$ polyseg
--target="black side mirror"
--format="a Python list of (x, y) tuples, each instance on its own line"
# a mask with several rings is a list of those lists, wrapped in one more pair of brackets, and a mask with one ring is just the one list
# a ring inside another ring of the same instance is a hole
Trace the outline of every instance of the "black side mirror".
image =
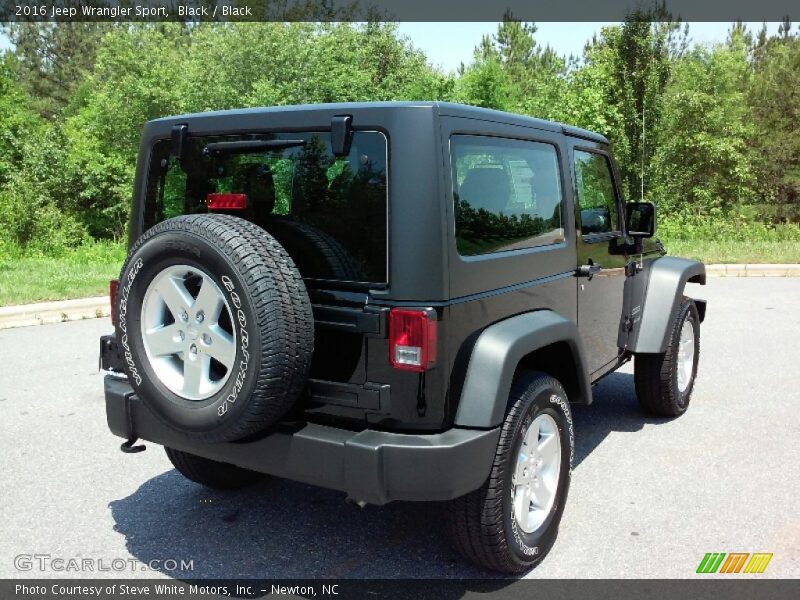
[(626, 226), (627, 234), (634, 238), (649, 238), (654, 235), (656, 226), (656, 209), (654, 204), (650, 202), (631, 202), (626, 204)]

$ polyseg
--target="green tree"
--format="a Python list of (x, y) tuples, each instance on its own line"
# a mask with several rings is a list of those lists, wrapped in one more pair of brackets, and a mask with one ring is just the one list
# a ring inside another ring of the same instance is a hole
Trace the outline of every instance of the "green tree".
[(547, 119), (559, 119), (562, 114), (564, 96), (567, 92), (566, 61), (548, 46), (542, 47), (534, 40), (537, 29), (535, 23), (516, 21), (511, 13), (507, 13), (493, 36), (484, 36), (480, 44), (475, 50), (475, 63), (465, 70), (458, 87), (458, 100), (480, 106), (503, 109)]
[(95, 61), (95, 54), (103, 35), (115, 26), (109, 23), (87, 22), (83, 23), (45, 22), (19, 22), (6, 24), (4, 29), (15, 48), (15, 54), (19, 62), (20, 78), (24, 87), (34, 100), (33, 105), (44, 117), (53, 118), (67, 106), (73, 93), (91, 71)]
[(696, 217), (730, 214), (734, 209), (751, 200), (755, 183), (748, 141), (754, 133), (745, 96), (750, 74), (747, 41), (743, 31), (734, 29), (729, 42), (708, 48), (700, 46), (676, 62), (663, 99), (663, 121), (658, 133), (652, 171), (653, 194), (664, 214), (681, 214)]
[(621, 174), (629, 196), (636, 196), (640, 188), (649, 189), (650, 163), (656, 148), (656, 144), (648, 142), (647, 131), (658, 131), (662, 114), (662, 97), (669, 79), (672, 60), (685, 50), (687, 30), (681, 30), (679, 23), (672, 22), (662, 6), (652, 11), (635, 11), (628, 15), (621, 27), (604, 30), (607, 35), (605, 42), (613, 49), (612, 60), (613, 86), (607, 97), (610, 103), (614, 104), (621, 118), (621, 130), (619, 134), (624, 135), (625, 144), (618, 147)]
[(616, 100), (614, 89), (615, 79), (616, 49), (604, 41), (617, 34), (603, 27), (600, 37), (592, 40), (584, 47), (583, 63), (570, 70), (568, 77), (568, 90), (562, 102), (564, 122), (603, 134), (611, 141), (618, 161), (630, 155), (630, 142), (624, 135), (622, 106)]
[(787, 21), (782, 24), (779, 35), (768, 40), (763, 32), (755, 46), (755, 68), (748, 96), (755, 127), (751, 138), (758, 174), (762, 184), (760, 188), (763, 201), (787, 204), (793, 207), (784, 215), (800, 219), (800, 35), (791, 33), (791, 24)]
[(7, 53), (0, 56), (0, 187), (4, 184), (22, 161), (25, 143), (40, 132), (44, 125), (39, 117), (30, 107), (31, 99), (20, 84), (17, 60), (13, 54)]
[(508, 76), (499, 60), (495, 57), (488, 57), (472, 65), (463, 72), (456, 83), (455, 92), (455, 101), (476, 106), (501, 110), (513, 110), (513, 88)]

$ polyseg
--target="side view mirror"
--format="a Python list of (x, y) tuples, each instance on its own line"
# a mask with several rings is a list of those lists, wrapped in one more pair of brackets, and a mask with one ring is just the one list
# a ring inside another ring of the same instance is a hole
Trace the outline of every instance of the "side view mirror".
[(627, 234), (634, 238), (649, 238), (653, 236), (655, 232), (656, 222), (656, 209), (654, 204), (650, 202), (631, 202), (626, 204), (626, 226)]

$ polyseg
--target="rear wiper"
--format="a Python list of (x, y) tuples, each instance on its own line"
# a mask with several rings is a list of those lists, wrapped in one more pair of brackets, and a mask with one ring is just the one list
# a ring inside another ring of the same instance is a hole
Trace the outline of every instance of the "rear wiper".
[(240, 141), (220, 142), (215, 142), (207, 144), (202, 151), (204, 155), (228, 153), (244, 153), (264, 149), (282, 149), (303, 146), (306, 144), (306, 140), (238, 140)]

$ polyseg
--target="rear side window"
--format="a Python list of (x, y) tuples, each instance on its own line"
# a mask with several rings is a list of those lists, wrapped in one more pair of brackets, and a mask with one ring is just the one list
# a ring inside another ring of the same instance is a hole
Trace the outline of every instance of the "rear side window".
[(187, 153), (182, 161), (170, 156), (170, 140), (159, 141), (153, 148), (145, 204), (145, 229), (176, 215), (208, 212), (207, 202), (215, 194), (246, 195), (246, 209), (229, 213), (250, 220), (271, 233), (288, 251), (304, 278), (381, 284), (387, 281), (387, 139), (380, 132), (354, 132), (350, 154), (346, 157), (337, 157), (332, 154), (330, 134), (326, 132), (287, 133), (237, 136), (189, 137)]
[(482, 136), (453, 135), (450, 144), (455, 206), (455, 233), (458, 253), (468, 256), (554, 244), (564, 240), (562, 197), (557, 153), (554, 146), (546, 143)]
[(601, 154), (575, 150), (575, 170), (578, 202), (581, 216), (582, 234), (610, 233), (619, 231), (619, 221), (615, 190), (610, 165), (607, 158)]

